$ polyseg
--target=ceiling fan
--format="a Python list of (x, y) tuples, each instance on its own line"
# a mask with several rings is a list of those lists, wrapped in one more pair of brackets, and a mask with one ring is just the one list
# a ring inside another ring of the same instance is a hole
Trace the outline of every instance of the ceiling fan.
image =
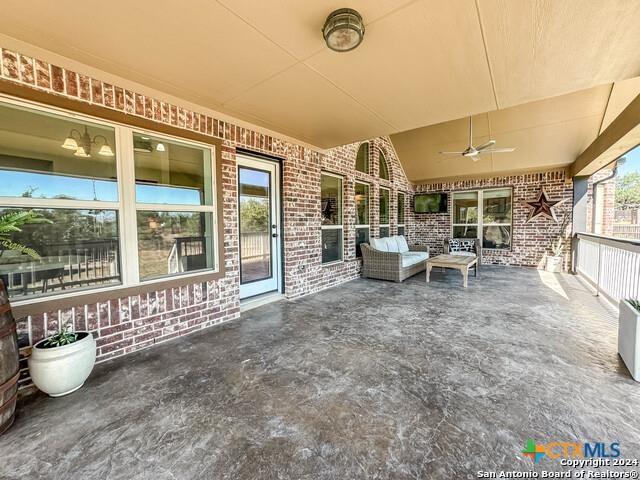
[(474, 162), (479, 160), (479, 155), (490, 153), (500, 153), (513, 152), (516, 148), (490, 148), (497, 142), (491, 139), (490, 141), (478, 146), (472, 146), (473, 137), (472, 118), (470, 115), (469, 120), (469, 146), (463, 151), (441, 151), (440, 154), (451, 155), (461, 155), (465, 157), (471, 157)]

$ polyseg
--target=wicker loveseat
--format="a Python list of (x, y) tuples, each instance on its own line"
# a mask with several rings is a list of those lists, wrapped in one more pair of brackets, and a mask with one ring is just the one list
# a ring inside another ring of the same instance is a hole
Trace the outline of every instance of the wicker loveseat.
[(425, 246), (409, 246), (403, 236), (396, 236), (370, 240), (370, 244), (365, 243), (361, 244), (363, 263), (362, 274), (363, 278), (372, 278), (400, 282), (426, 269), (426, 261), (429, 255), (429, 248)]

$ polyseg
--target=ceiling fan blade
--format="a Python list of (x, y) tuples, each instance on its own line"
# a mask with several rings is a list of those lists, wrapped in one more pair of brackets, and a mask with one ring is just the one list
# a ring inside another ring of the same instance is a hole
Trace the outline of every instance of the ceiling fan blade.
[(492, 149), (486, 149), (481, 152), (483, 153), (503, 153), (512, 152), (516, 150), (515, 148), (496, 148)]
[(440, 151), (439, 154), (452, 155), (461, 155), (465, 152), (459, 151)]
[(495, 144), (497, 142), (494, 140), (489, 140), (489, 141), (479, 146), (475, 147), (476, 149), (476, 150), (480, 151), (485, 149)]

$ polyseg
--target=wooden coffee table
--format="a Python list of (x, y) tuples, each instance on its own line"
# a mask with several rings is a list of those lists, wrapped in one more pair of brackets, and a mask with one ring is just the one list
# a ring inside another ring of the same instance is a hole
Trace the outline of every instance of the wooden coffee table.
[(468, 285), (468, 273), (470, 268), (475, 265), (475, 276), (477, 276), (478, 269), (477, 266), (477, 256), (467, 256), (442, 254), (427, 260), (426, 277), (426, 282), (430, 282), (430, 275), (432, 267), (439, 267), (456, 269), (460, 271), (463, 277), (463, 285), (466, 289)]

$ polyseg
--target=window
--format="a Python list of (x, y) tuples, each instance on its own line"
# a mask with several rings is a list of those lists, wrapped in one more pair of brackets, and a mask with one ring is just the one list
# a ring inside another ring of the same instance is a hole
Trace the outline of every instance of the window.
[(0, 214), (6, 222), (12, 222), (19, 228), (0, 240), (0, 277), (6, 284), (12, 301), (22, 301), (53, 295), (71, 296), (79, 290), (136, 285), (142, 280), (198, 270), (215, 268), (213, 239), (216, 226), (211, 149), (135, 132), (129, 128), (36, 107), (25, 107), (20, 102), (4, 101), (0, 103)]
[(211, 150), (159, 138), (140, 133), (133, 133), (136, 209), (138, 241), (138, 263), (140, 279), (148, 279), (198, 270), (213, 268), (213, 186)]
[(342, 260), (343, 240), (342, 209), (342, 178), (338, 176), (326, 173), (323, 173), (321, 177), (321, 201), (322, 227), (322, 263), (329, 263)]
[(368, 184), (356, 182), (355, 187), (356, 222), (355, 228), (356, 238), (356, 257), (361, 257), (362, 255), (360, 245), (362, 243), (368, 243), (370, 234), (369, 219), (369, 186)]
[(397, 198), (397, 215), (398, 221), (398, 235), (405, 235), (405, 194), (399, 191)]
[(381, 151), (379, 151), (379, 178), (386, 180), (390, 179), (388, 166), (384, 153)]
[(357, 153), (356, 160), (356, 170), (368, 174), (369, 172), (369, 142), (365, 142), (360, 145)]
[(390, 214), (390, 191), (388, 188), (380, 187), (379, 192), (379, 212), (380, 234), (380, 238), (387, 237), (389, 236), (389, 232), (390, 222), (389, 218)]
[(452, 232), (453, 238), (481, 238), (483, 248), (494, 249), (511, 249), (512, 213), (512, 188), (503, 188), (453, 193)]

